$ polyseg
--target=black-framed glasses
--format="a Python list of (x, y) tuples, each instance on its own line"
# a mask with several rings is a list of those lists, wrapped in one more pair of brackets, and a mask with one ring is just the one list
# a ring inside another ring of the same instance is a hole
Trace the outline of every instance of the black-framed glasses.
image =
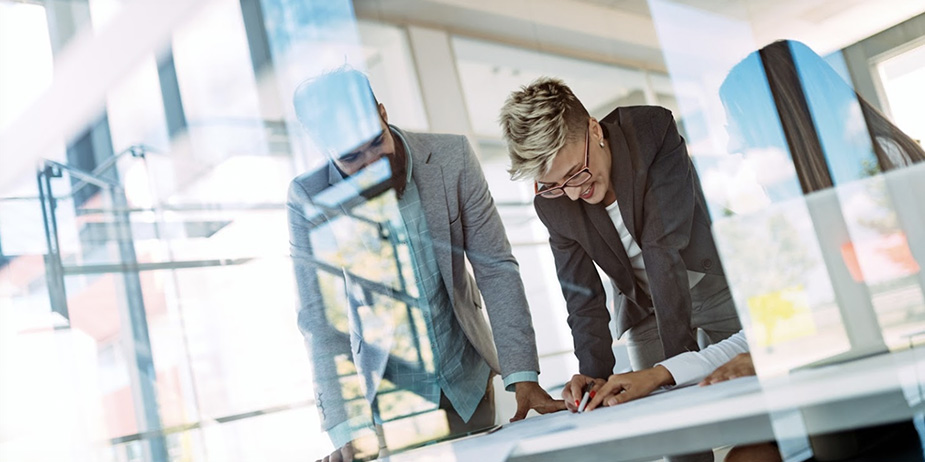
[(570, 177), (560, 185), (552, 186), (546, 186), (540, 187), (538, 182), (534, 182), (535, 195), (547, 198), (554, 198), (562, 196), (566, 187), (577, 187), (586, 183), (591, 179), (592, 175), (589, 168), (589, 142), (590, 130), (586, 132), (585, 153), (585, 159), (583, 168), (579, 171)]

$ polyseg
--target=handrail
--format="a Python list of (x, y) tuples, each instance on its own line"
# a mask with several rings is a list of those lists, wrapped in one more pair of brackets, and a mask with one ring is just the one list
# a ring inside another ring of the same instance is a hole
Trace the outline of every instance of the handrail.
[[(48, 167), (52, 169), (50, 174), (55, 177), (60, 176), (60, 171), (67, 171), (70, 175), (79, 179), (85, 183), (97, 186), (101, 188), (110, 188), (118, 190), (122, 189), (121, 185), (106, 179), (101, 178), (77, 168), (55, 161), (45, 159), (43, 171), (47, 171)], [(83, 184), (78, 188), (72, 189), (70, 195), (73, 196), (76, 191), (83, 187)]]
[[(114, 155), (90, 172), (50, 159), (41, 159), (38, 164), (38, 170), (43, 173), (49, 168), (53, 169), (50, 174), (55, 177), (60, 176), (60, 171), (65, 171), (79, 180), (68, 194), (51, 197), (57, 200), (73, 198), (76, 193), (88, 185), (92, 185), (104, 188), (112, 188), (118, 190), (124, 189), (121, 184), (102, 177), (102, 173), (113, 167), (124, 155), (129, 154), (137, 158), (142, 158), (148, 153), (160, 154), (162, 151), (143, 144), (135, 144)], [(15, 201), (42, 200), (42, 196), (11, 196), (7, 197), (0, 197), (0, 202)]]
[(144, 144), (135, 144), (137, 145), (132, 145), (108, 159), (99, 165), (90, 173), (98, 177), (103, 172), (112, 167), (120, 158), (126, 154), (130, 154), (134, 157), (138, 158), (142, 158), (149, 152), (160, 154), (160, 151)]
[(87, 172), (50, 160), (45, 160), (46, 164), (50, 162), (65, 167), (70, 174), (77, 177), (81, 180), (82, 184), (78, 183), (71, 189), (70, 193), (56, 199), (70, 198), (89, 184), (94, 184), (101, 187), (104, 187), (87, 180), (85, 175), (105, 182), (111, 185), (118, 190), (123, 190), (122, 186), (118, 184), (102, 178), (102, 174), (110, 169), (123, 157), (128, 154), (136, 158), (144, 158), (148, 152), (159, 154), (161, 151), (143, 144), (136, 144), (130, 146), (109, 158), (91, 171)]

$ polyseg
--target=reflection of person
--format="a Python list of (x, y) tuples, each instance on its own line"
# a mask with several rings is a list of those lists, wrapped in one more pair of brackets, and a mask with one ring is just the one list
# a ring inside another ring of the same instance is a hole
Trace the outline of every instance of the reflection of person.
[[(507, 388), (516, 392), (517, 412), (512, 420), (524, 418), (530, 408), (542, 413), (565, 408), (561, 402), (552, 399), (537, 383), (538, 363), (532, 323), (518, 267), (477, 160), (467, 140), (463, 136), (410, 133), (388, 124), (385, 106), (377, 103), (365, 75), (353, 70), (338, 70), (301, 84), (295, 93), (294, 102), (298, 119), (318, 147), (331, 155), (331, 162), (322, 169), (299, 176), (291, 182), (288, 201), (291, 247), (300, 295), (299, 326), (314, 357), (316, 393), (324, 430), (328, 431), (336, 447), (345, 449), (329, 456), (334, 460), (353, 454), (349, 442), (354, 436), (350, 430), (354, 410), (340, 401), (340, 383), (329, 356), (335, 354), (316, 269), (311, 263), (310, 223), (304, 211), (316, 195), (381, 158), (387, 158), (393, 171), (391, 186), (397, 192), (401, 216), (411, 235), (411, 256), (424, 278), (421, 298), (426, 306), (424, 315), (435, 356), (436, 377), (440, 390), (440, 407), (446, 411), (452, 433), (493, 424), (494, 405), (490, 391), (490, 373), (500, 372)], [(483, 297), (491, 326), (490, 330), (481, 311)], [(467, 259), (475, 273), (475, 280), (466, 268)]]
[[(838, 183), (836, 164), (843, 159), (828, 158), (828, 165), (822, 138), (833, 135), (841, 138), (850, 137), (852, 128), (844, 117), (850, 117), (854, 106), (858, 107), (862, 116), (863, 146), (871, 148), (877, 165), (872, 166), (881, 171), (888, 171), (925, 160), (925, 150), (847, 85), (845, 81), (820, 57), (804, 44), (794, 41), (779, 41), (764, 47), (745, 58), (730, 71), (720, 88), (720, 96), (726, 111), (733, 146), (756, 149), (774, 146), (779, 143), (777, 126), (781, 128), (804, 193), (816, 191)], [(838, 133), (832, 133), (833, 128), (819, 123), (814, 118), (824, 113), (843, 122)], [(773, 107), (762, 101), (770, 89)], [(814, 101), (824, 102), (824, 107), (813, 106)]]
[[(710, 221), (696, 174), (670, 112), (662, 107), (618, 107), (600, 122), (591, 116), (563, 81), (544, 77), (511, 94), (503, 107), (500, 119), (512, 163), (512, 179), (528, 178), (536, 181), (535, 211), (548, 230), (561, 288), (566, 302), (580, 373), (572, 378), (562, 393), (568, 407), (574, 412), (579, 395), (572, 390), (612, 375), (615, 363), (604, 290), (595, 263), (609, 276), (615, 289), (614, 308), (618, 335), (627, 334), (629, 355), (633, 370), (647, 369), (667, 357), (698, 348), (694, 330), (701, 327), (715, 343), (741, 330), (710, 230)], [(699, 457), (712, 461), (711, 453)]]
[[(781, 132), (804, 194), (835, 186), (859, 177), (900, 168), (925, 160), (925, 150), (852, 89), (824, 60), (803, 43), (786, 40), (772, 43), (749, 55), (733, 68), (720, 87), (720, 96), (726, 111), (732, 146), (747, 149), (779, 147)], [(912, 425), (908, 422), (853, 431), (809, 436), (818, 460), (842, 460), (858, 456), (863, 450), (879, 456), (883, 447), (891, 450), (904, 445), (921, 449), (917, 438), (902, 440)], [(848, 139), (854, 135), (861, 152), (868, 151), (872, 164), (853, 165), (859, 158), (853, 158), (844, 151), (827, 152), (824, 139)], [(862, 128), (860, 136), (853, 133), (854, 126), (846, 118), (856, 106), (859, 110)], [(777, 449), (773, 442), (735, 448), (742, 452), (752, 451), (770, 453), (769, 448)], [(836, 124), (826, 124), (834, 119)]]

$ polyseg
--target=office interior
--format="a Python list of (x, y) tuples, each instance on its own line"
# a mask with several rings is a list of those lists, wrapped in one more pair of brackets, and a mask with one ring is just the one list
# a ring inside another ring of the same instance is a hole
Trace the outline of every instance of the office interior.
[[(537, 340), (541, 385), (555, 397), (578, 367), (546, 229), (535, 215), (533, 183), (510, 180), (508, 152), (497, 120), (507, 94), (543, 75), (562, 78), (598, 119), (618, 106), (655, 105), (671, 109), (700, 177), (725, 268), (762, 384), (802, 370), (847, 367), (855, 361), (901, 354), (913, 358), (897, 382), (921, 395), (925, 366), (925, 252), (922, 164), (884, 173), (874, 162), (855, 93), (921, 145), (925, 135), (925, 5), (919, 0), (193, 0), (0, 0), (0, 461), (280, 461), (321, 459), (335, 448), (320, 424), (310, 352), (296, 322), (297, 296), (285, 210), (290, 180), (327, 162), (296, 120), (291, 96), (299, 82), (344, 64), (365, 73), (394, 125), (411, 132), (462, 134), (472, 143), (520, 267)], [(828, 101), (813, 102), (834, 185), (812, 194), (801, 191), (785, 142), (749, 150), (735, 145), (719, 88), (734, 66), (761, 47), (778, 40), (799, 40), (820, 56), (848, 90), (831, 90), (831, 98), (847, 98), (844, 112), (826, 112)], [(412, 460), (447, 434), (436, 409), (408, 391), (393, 388), (384, 427), (401, 460)], [(506, 423), (517, 407), (513, 397), (494, 377), (496, 423)], [(922, 431), (922, 400), (909, 398), (903, 415)], [(618, 372), (630, 370), (623, 339), (614, 341)], [(328, 270), (326, 288), (343, 287), (343, 276)], [(790, 437), (788, 415), (775, 422), (775, 430)], [(342, 358), (339, 371), (352, 374), (349, 358)], [(631, 460), (659, 460), (656, 453)]]

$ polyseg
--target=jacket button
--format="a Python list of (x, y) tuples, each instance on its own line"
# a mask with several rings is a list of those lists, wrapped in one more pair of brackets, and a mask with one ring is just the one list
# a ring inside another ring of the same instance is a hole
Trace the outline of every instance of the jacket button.
[(712, 268), (713, 264), (712, 260), (708, 258), (704, 258), (701, 262), (704, 269), (708, 269)]

